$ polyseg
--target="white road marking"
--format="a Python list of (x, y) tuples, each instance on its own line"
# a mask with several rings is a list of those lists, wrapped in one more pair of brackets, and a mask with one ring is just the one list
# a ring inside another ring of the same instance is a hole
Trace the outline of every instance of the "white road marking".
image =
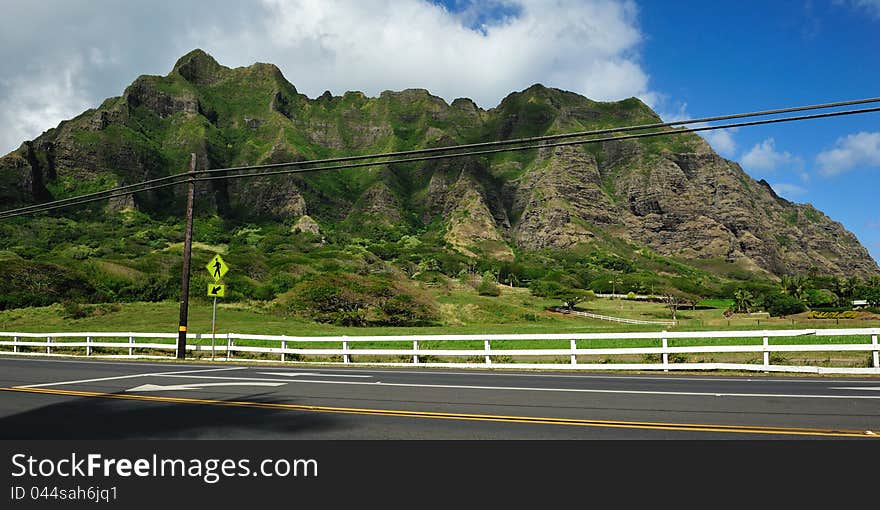
[(664, 391), (630, 390), (585, 389), (577, 388), (548, 388), (526, 387), (457, 385), (391, 383), (386, 383), (379, 381), (365, 382), (294, 379), (279, 379), (236, 377), (210, 376), (175, 374), (155, 374), (159, 377), (171, 377), (175, 378), (240, 380), (299, 383), (349, 385), (395, 387), (454, 389), (492, 390), (550, 392), (593, 393), (604, 394), (668, 395), (679, 396), (743, 397), (776, 398), (809, 398), (832, 399), (880, 399), (880, 395), (821, 395), (799, 394), (747, 393), (686, 392)]
[(290, 377), (309, 376), (332, 377), (364, 378), (371, 378), (374, 376), (366, 375), (344, 374), (329, 374), (323, 373), (301, 372), (258, 372), (263, 375), (268, 375)]
[(880, 386), (874, 386), (870, 387), (833, 387), (829, 389), (844, 390), (850, 390), (861, 391), (865, 390), (874, 391), (880, 391)]
[(182, 371), (136, 374), (132, 374), (128, 375), (89, 379), (56, 382), (19, 386), (22, 388), (31, 388), (79, 384), (83, 383), (105, 381), (123, 379), (142, 377), (157, 376), (175, 374), (200, 373), (230, 370), (241, 370), (247, 367), (226, 367), (228, 368), (197, 370)]
[[(827, 384), (829, 379), (806, 376), (786, 378), (755, 377), (753, 373), (743, 377), (726, 377), (707, 375), (697, 375), (689, 377), (678, 376), (620, 375), (559, 374), (542, 372), (538, 373), (520, 373), (501, 370), (481, 369), (477, 368), (462, 372), (439, 371), (427, 368), (420, 370), (376, 369), (356, 368), (322, 369), (322, 372), (332, 371), (341, 372), (354, 372), (388, 374), (448, 375), (477, 376), (530, 377), (546, 378), (628, 380), (699, 381), (755, 382), (813, 383)], [(837, 379), (837, 382), (849, 382), (860, 383), (864, 381), (856, 379)], [(293, 372), (297, 369), (289, 369)]]
[(126, 390), (126, 392), (170, 391), (189, 390), (198, 390), (207, 387), (230, 386), (267, 386), (274, 387), (283, 385), (283, 382), (226, 382), (224, 383), (200, 383), (176, 385), (159, 385), (147, 384), (139, 386)]
[[(408, 374), (462, 375), (489, 376), (523, 377), (560, 378), (587, 379), (605, 379), (609, 380), (622, 379), (647, 380), (706, 381), (765, 382), (816, 383), (829, 384), (829, 379), (806, 376), (783, 379), (764, 377), (755, 377), (752, 373), (747, 377), (726, 377), (706, 375), (699, 375), (688, 377), (679, 376), (617, 375), (556, 374), (550, 373), (518, 373), (501, 370), (488, 370), (472, 369), (462, 372), (439, 371), (427, 368), (419, 370), (375, 369), (357, 368), (347, 369), (321, 368), (323, 372), (330, 371), (347, 372), (354, 371), (363, 373)], [(136, 366), (145, 366), (166, 367), (168, 363), (147, 363), (128, 361), (123, 362), (107, 361), (93, 361), (53, 359), (5, 358), (0, 355), (0, 361), (19, 362), (23, 361), (49, 363), (64, 363)], [(856, 379), (836, 379), (836, 382), (846, 382), (861, 383), (865, 381)], [(206, 367), (213, 365), (205, 364), (188, 364), (188, 366)], [(252, 366), (238, 366), (233, 369), (255, 368)], [(280, 366), (279, 370), (287, 370)]]

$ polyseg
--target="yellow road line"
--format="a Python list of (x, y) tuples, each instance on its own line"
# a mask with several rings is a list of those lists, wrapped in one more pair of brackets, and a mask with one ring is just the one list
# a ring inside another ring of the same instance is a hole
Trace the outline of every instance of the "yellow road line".
[(0, 388), (4, 391), (85, 397), (90, 397), (157, 402), (255, 408), (384, 416), (512, 423), (636, 429), (645, 429), (679, 431), (717, 432), (752, 434), (791, 435), (837, 437), (880, 438), (868, 431), (781, 427), (747, 426), (653, 422), (640, 422), (537, 417), (435, 412), (318, 406), (240, 401), (229, 401), (160, 396), (93, 392), (34, 387)]

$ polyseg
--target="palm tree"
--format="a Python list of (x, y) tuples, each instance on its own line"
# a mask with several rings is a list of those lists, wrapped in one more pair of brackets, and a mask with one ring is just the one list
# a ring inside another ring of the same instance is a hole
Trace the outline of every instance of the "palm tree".
[(793, 286), (792, 277), (786, 275), (782, 275), (780, 281), (780, 289), (783, 294), (790, 294)]
[(833, 291), (839, 296), (841, 297), (845, 294), (846, 284), (845, 280), (839, 276), (834, 276), (832, 280)]
[(735, 304), (735, 308), (737, 312), (743, 312), (750, 313), (753, 303), (754, 297), (749, 291), (744, 289), (740, 289), (735, 292), (734, 296)]
[(856, 276), (852, 276), (846, 279), (844, 288), (846, 297), (853, 298), (860, 284), (860, 279)]
[(806, 277), (802, 275), (791, 276), (783, 275), (780, 282), (780, 287), (783, 294), (790, 295), (800, 300), (804, 299), (808, 285), (808, 281)]

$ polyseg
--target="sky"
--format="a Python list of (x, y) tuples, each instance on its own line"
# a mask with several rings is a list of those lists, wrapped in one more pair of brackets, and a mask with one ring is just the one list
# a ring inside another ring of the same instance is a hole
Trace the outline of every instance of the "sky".
[[(540, 83), (604, 101), (640, 97), (667, 121), (880, 96), (880, 0), (669, 1), (651, 0), (217, 0), (211, 2), (192, 0), (3, 0), (4, 14), (0, 21), (0, 154), (4, 154), (61, 122), (120, 94), (140, 74), (166, 75), (179, 56), (200, 47), (229, 68), (271, 61), (299, 91), (313, 98), (328, 90), (336, 96), (355, 89), (374, 97), (386, 89), (425, 88), (448, 101), (467, 96), (484, 108), (493, 108), (509, 93)], [(799, 203), (810, 203), (855, 234), (876, 260), (880, 260), (880, 113), (703, 133), (718, 154), (739, 163), (753, 178), (767, 180), (780, 196)]]

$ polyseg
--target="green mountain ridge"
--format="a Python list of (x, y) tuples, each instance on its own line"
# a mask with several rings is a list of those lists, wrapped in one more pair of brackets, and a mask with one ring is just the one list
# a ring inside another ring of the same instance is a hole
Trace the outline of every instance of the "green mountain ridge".
[[(322, 250), (356, 251), (339, 257), (343, 266), (355, 259), (369, 267), (385, 262), (398, 267), (446, 259), (446, 274), (460, 267), (548, 267), (548, 259), (585, 288), (618, 262), (646, 271), (639, 284), (686, 286), (676, 278), (704, 279), (703, 294), (717, 292), (727, 279), (773, 279), (781, 275), (811, 272), (841, 276), (878, 274), (878, 266), (850, 232), (809, 205), (791, 203), (777, 196), (766, 182), (756, 182), (735, 163), (721, 158), (697, 134), (684, 134), (412, 163), (377, 164), (369, 167), (198, 183), (196, 239), (234, 246), (237, 234), (261, 240), (244, 244), (265, 267), (251, 271), (250, 293), (297, 264), (272, 262), (271, 249), (300, 250), (296, 243)], [(298, 92), (275, 65), (263, 63), (231, 69), (199, 49), (180, 58), (167, 76), (140, 76), (119, 95), (49, 130), (0, 159), (0, 201), (10, 207), (60, 199), (187, 171), (191, 152), (197, 155), (198, 168), (223, 168), (445, 146), (660, 122), (658, 115), (635, 97), (617, 102), (595, 102), (574, 93), (537, 85), (508, 95), (497, 107), (485, 110), (466, 97), (447, 102), (423, 89), (382, 92), (377, 98), (350, 91), (338, 97), (326, 92), (313, 100)], [(184, 186), (129, 195), (64, 213), (79, 227), (126, 235), (115, 250), (99, 235), (60, 233), (67, 221), (55, 216), (6, 221), (0, 250), (25, 260), (60, 264), (109, 259), (150, 275), (173, 269), (171, 260), (156, 267), (157, 250), (179, 241), (179, 218), (184, 206)], [(596, 278), (572, 275), (581, 266)], [(276, 236), (274, 249), (263, 245)]]

